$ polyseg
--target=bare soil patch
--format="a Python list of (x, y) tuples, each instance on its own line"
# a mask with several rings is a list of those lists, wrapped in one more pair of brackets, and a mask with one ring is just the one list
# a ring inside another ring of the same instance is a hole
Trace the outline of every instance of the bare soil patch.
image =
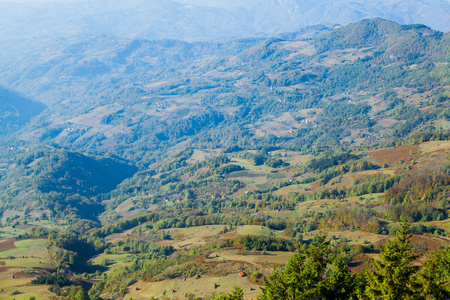
[[(431, 236), (423, 235), (412, 235), (410, 245), (418, 249), (422, 249), (421, 252), (425, 252), (439, 250), (445, 246), (450, 244), (450, 240), (443, 238)], [(395, 237), (391, 236), (388, 236), (377, 241), (373, 242), (374, 245), (379, 247), (381, 245), (385, 244), (389, 240), (395, 240)]]
[[(0, 266), (0, 273), (4, 273), (9, 271), (8, 270), (12, 269), (16, 269), (17, 268), (9, 267)], [(4, 261), (3, 264), (4, 266)]]
[(9, 250), (16, 248), (16, 246), (14, 244), (15, 240), (11, 238), (12, 239), (8, 239), (0, 241), (0, 252), (6, 251)]
[(403, 145), (392, 148), (388, 148), (371, 151), (369, 152), (378, 165), (388, 164), (390, 166), (396, 164), (401, 160), (405, 162), (418, 156), (419, 152), (418, 146), (412, 146)]

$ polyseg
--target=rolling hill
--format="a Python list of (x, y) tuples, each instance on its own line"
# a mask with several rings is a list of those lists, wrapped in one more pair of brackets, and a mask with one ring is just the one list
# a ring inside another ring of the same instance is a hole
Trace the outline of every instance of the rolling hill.
[[(318, 257), (322, 264), (315, 281), (324, 283), (330, 298), (336, 297), (329, 279), (339, 272), (354, 283), (348, 291), (374, 294), (368, 284), (354, 276), (368, 276), (388, 258), (385, 252), (406, 247), (401, 253), (412, 275), (404, 280), (422, 288), (434, 284), (440, 288), (403, 291), (417, 296), (450, 293), (448, 270), (450, 223), (450, 106), (450, 35), (423, 25), (404, 25), (376, 17), (345, 26), (312, 26), (296, 32), (222, 42), (196, 42), (87, 35), (68, 38), (42, 38), (9, 41), (0, 55), (0, 83), (48, 106), (39, 114), (40, 104), (20, 98), (12, 91), (7, 113), (15, 112), (19, 126), (4, 139), (0, 154), (0, 296), (88, 298), (93, 299), (171, 297), (226, 299), (233, 288), (246, 299), (254, 299), (263, 293), (260, 288), (277, 281), (272, 269), (287, 265), (279, 279), (289, 275), (291, 265), (302, 266)], [(413, 266), (411, 253), (424, 255)], [(400, 229), (400, 242), (394, 238)]]
[[(33, 95), (48, 105), (47, 113), (33, 119), (17, 132), (16, 149), (49, 146), (97, 156), (109, 155), (123, 158), (138, 166), (145, 176), (172, 171), (186, 165), (192, 151), (215, 151), (220, 148), (225, 153), (248, 151), (266, 151), (261, 154), (247, 153), (244, 157), (272, 167), (286, 166), (282, 159), (267, 155), (267, 151), (282, 150), (311, 155), (352, 149), (386, 147), (417, 134), (449, 130), (448, 51), (450, 47), (448, 36), (423, 25), (402, 25), (382, 19), (370, 19), (333, 30), (322, 26), (311, 27), (293, 34), (281, 35), (268, 39), (246, 39), (223, 43), (200, 42), (192, 43), (171, 40), (155, 41), (83, 37), (69, 40), (59, 40), (58, 48), (43, 47), (36, 55), (52, 58), (45, 61), (32, 56), (26, 61), (17, 61), (4, 67), (3, 79), (12, 82), (17, 90)], [(111, 169), (105, 166), (83, 168), (92, 177), (82, 178), (80, 171), (66, 167), (85, 163), (81, 160), (53, 166), (52, 175), (46, 173), (37, 181), (22, 181), (24, 200), (33, 190), (44, 195), (59, 193), (63, 199), (74, 195), (95, 198), (94, 202), (116, 197), (113, 191), (109, 196), (98, 196), (110, 192), (123, 180), (134, 175), (127, 171), (110, 185), (96, 181), (97, 177)], [(10, 167), (11, 161), (21, 161), (21, 150), (13, 151), (4, 152), (6, 161), (2, 173), (4, 177), (3, 191), (7, 194), (17, 189), (13, 181), (23, 176), (33, 177), (26, 165)], [(121, 192), (121, 196), (105, 206), (115, 209), (123, 201), (144, 192), (140, 175), (130, 180), (136, 185), (131, 194)], [(240, 182), (220, 180), (224, 194), (234, 193), (243, 188)], [(179, 182), (180, 178), (163, 175), (163, 182)], [(336, 175), (332, 172), (324, 175), (323, 185)], [(148, 188), (155, 189), (159, 182), (151, 179)], [(85, 157), (81, 154), (70, 154), (67, 158)], [(210, 193), (207, 189), (198, 192), (203, 195)], [(11, 81), (20, 74), (20, 81)], [(54, 82), (50, 89), (46, 82)], [(54, 165), (49, 160), (44, 165)]]

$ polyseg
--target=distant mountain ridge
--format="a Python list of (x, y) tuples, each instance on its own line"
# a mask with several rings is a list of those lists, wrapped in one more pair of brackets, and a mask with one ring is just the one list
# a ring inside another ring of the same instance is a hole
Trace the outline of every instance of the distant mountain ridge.
[(316, 44), (318, 52), (323, 52), (334, 49), (357, 48), (379, 46), (384, 45), (384, 49), (389, 51), (396, 56), (403, 56), (398, 52), (405, 53), (410, 52), (413, 45), (417, 55), (421, 55), (425, 54), (425, 40), (432, 38), (436, 40), (441, 38), (443, 34), (428, 27), (420, 24), (408, 25), (401, 25), (397, 23), (376, 18), (362, 21), (355, 23), (318, 37)]
[[(392, 138), (404, 137), (416, 130), (445, 126), (448, 117), (447, 98), (449, 36), (423, 25), (402, 25), (376, 17), (333, 30), (323, 26), (316, 26), (296, 32), (278, 35), (268, 39), (246, 39), (223, 43), (211, 42), (189, 42), (173, 40), (152, 41), (90, 36), (68, 39), (49, 39), (4, 43), (11, 55), (0, 55), (0, 83), (49, 105), (49, 114), (38, 118), (19, 134), (21, 140), (51, 142), (78, 151), (91, 151), (95, 154), (110, 153), (138, 163), (154, 161), (158, 156), (187, 144), (200, 144), (209, 146), (238, 144), (241, 148), (251, 145), (284, 144), (296, 149), (327, 145), (370, 144)], [(329, 124), (335, 110), (355, 112), (352, 116), (342, 115), (335, 125)]]
[(63, 1), (57, 0), (43, 1), (22, 1), (0, 0), (0, 39), (29, 38), (39, 36), (70, 36), (84, 34), (115, 36), (127, 38), (164, 39), (178, 39), (190, 41), (211, 40), (221, 41), (252, 36), (265, 36), (294, 31), (307, 26), (324, 23), (345, 25), (365, 19), (379, 17), (403, 24), (420, 23), (445, 32), (450, 30), (450, 2), (446, 0), (372, 0), (368, 1), (356, 0), (265, 0), (237, 1), (233, 0), (217, 1), (195, 0), (131, 0), (127, 1), (111, 0), (95, 0)]

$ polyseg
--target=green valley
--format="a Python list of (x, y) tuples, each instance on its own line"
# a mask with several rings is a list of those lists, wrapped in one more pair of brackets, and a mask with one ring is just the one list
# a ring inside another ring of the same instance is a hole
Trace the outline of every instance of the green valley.
[[(344, 26), (311, 26), (294, 33), (224, 42), (193, 42), (84, 36), (33, 41), (19, 40), (9, 46), (9, 57), (30, 44), (29, 56), (20, 60), (1, 60), (0, 83), (40, 103), (19, 97), (8, 113), (16, 118), (2, 117), (8, 130), (0, 131), (0, 299), (37, 299), (55, 297), (63, 299), (407, 299), (443, 299), (449, 295), (450, 199), (450, 35), (422, 25), (403, 25), (377, 18)], [(0, 90), (0, 100), (8, 107), (12, 92)]]

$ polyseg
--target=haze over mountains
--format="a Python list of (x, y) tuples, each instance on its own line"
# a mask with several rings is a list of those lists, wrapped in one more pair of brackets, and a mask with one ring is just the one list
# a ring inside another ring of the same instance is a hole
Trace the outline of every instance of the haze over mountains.
[[(450, 246), (450, 219), (450, 1), (239, 0), (97, 0), (0, 0), (0, 251), (0, 299), (15, 295), (24, 299), (124, 299), (211, 299), (290, 299), (270, 294), (273, 282), (278, 290), (295, 291), (295, 299), (379, 299), (378, 289), (402, 287), (388, 299), (407, 295), (412, 299), (450, 299)], [(386, 252), (399, 227), (403, 233), (398, 240), (407, 241), (407, 224), (399, 225), (401, 219), (412, 223), (409, 231), (414, 234), (412, 252), (401, 249), (402, 256)], [(398, 274), (401, 283), (377, 285), (373, 271), (382, 265), (400, 267), (409, 277), (391, 269), (379, 274)], [(412, 253), (430, 257), (420, 271), (416, 264), (403, 268)], [(301, 277), (288, 273), (298, 268), (293, 263), (303, 266)], [(282, 274), (272, 271), (290, 259)], [(387, 256), (403, 262), (382, 263)]]
[(446, 0), (372, 0), (368, 1), (332, 0), (255, 0), (239, 1), (231, 0), (217, 1), (195, 0), (132, 0), (128, 1), (112, 0), (73, 0), (69, 1), (53, 0), (26, 0), (22, 1), (0, 0), (0, 39), (29, 38), (39, 36), (67, 36), (83, 34), (104, 35), (131, 38), (160, 39), (180, 39), (189, 41), (234, 39), (257, 35), (267, 36), (283, 32), (294, 31), (306, 26), (325, 23), (345, 25), (367, 18), (379, 17), (403, 24), (420, 23), (445, 32), (450, 30), (450, 2)]
[[(255, 38), (229, 42), (188, 42), (173, 40), (149, 41), (110, 37), (81, 37), (16, 41), (4, 43), (6, 51), (0, 55), (0, 83), (45, 104), (48, 108), (16, 135), (20, 140), (31, 143), (39, 142), (52, 143), (78, 151), (86, 151), (102, 155), (109, 153), (145, 165), (159, 159), (169, 151), (175, 151), (188, 145), (203, 147), (226, 147), (237, 144), (243, 147), (283, 143), (297, 149), (306, 149), (314, 145), (318, 146), (371, 144), (393, 138), (403, 137), (415, 130), (424, 130), (430, 126), (442, 127), (440, 120), (447, 118), (446, 92), (437, 88), (446, 86), (449, 36), (422, 25), (404, 25), (381, 19), (364, 20), (335, 30), (321, 26), (269, 39)], [(357, 125), (346, 122), (331, 125), (336, 113), (334, 105), (338, 105), (338, 111), (352, 111), (351, 115), (343, 114), (342, 118), (359, 120)], [(406, 87), (408, 91), (403, 100), (413, 106), (400, 106), (386, 91), (396, 94), (401, 87)], [(419, 110), (428, 107), (434, 110), (425, 113)], [(403, 109), (411, 109), (407, 118)], [(410, 122), (404, 124), (400, 121), (410, 118)], [(419, 93), (423, 99), (418, 102), (416, 98)], [(306, 38), (315, 35), (321, 35), (313, 39)], [(345, 103), (349, 97), (352, 103)]]

